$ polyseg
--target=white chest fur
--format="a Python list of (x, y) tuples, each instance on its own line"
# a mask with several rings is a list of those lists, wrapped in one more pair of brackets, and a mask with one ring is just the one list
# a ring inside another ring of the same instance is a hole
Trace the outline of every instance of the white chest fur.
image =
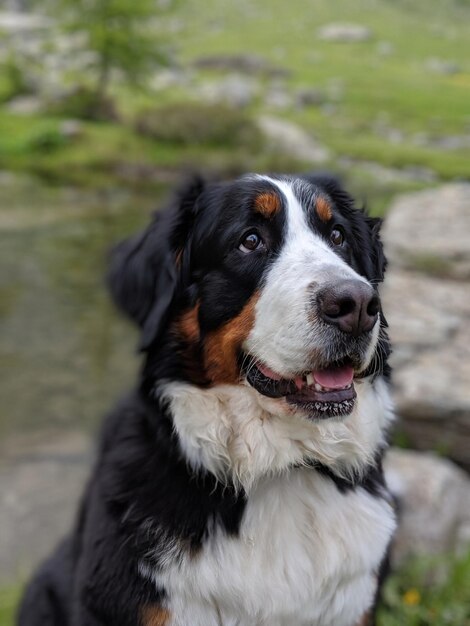
[(147, 571), (159, 586), (163, 585), (168, 591), (168, 607), (172, 626), (354, 626), (372, 602), (375, 588), (375, 576), (395, 525), (392, 509), (384, 499), (373, 497), (361, 488), (347, 493), (340, 493), (332, 481), (311, 469), (295, 469), (281, 476), (264, 480), (250, 494), (238, 537), (228, 537), (223, 531), (215, 529), (199, 554), (154, 573)]

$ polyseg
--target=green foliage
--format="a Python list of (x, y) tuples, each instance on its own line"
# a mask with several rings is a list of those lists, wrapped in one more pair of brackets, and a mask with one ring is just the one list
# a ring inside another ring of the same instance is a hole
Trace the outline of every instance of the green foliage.
[(96, 54), (95, 72), (96, 72), (95, 96), (98, 103), (107, 92), (112, 72), (118, 70), (130, 83), (137, 84), (155, 65), (168, 63), (167, 56), (151, 27), (158, 11), (158, 5), (152, 0), (57, 0), (64, 12), (63, 17), (67, 30), (84, 33), (86, 37), (85, 49)]
[(0, 589), (0, 624), (3, 626), (13, 626), (16, 608), (21, 596), (22, 588), (21, 584), (16, 586)]
[(260, 131), (247, 114), (225, 105), (219, 104), (206, 104), (190, 102), (171, 105), (153, 109), (147, 109), (138, 116), (136, 122), (136, 130), (141, 134), (157, 140), (182, 145), (189, 145), (194, 144), (218, 146), (260, 146), (262, 142)]
[(470, 626), (470, 553), (458, 560), (450, 557), (447, 561), (435, 558), (422, 558), (412, 561), (398, 573), (392, 576), (385, 585), (383, 604), (380, 610), (378, 622), (379, 626), (445, 626)]
[(85, 120), (106, 121), (118, 121), (118, 114), (114, 100), (110, 97), (104, 94), (97, 98), (96, 91), (85, 86), (81, 86), (48, 106), (48, 112), (53, 115), (57, 115)]
[(30, 136), (28, 148), (35, 153), (47, 153), (52, 152), (64, 146), (67, 142), (66, 138), (57, 128), (47, 128)]
[(0, 103), (9, 101), (17, 96), (31, 94), (31, 87), (26, 78), (23, 70), (13, 55), (9, 55), (0, 65)]

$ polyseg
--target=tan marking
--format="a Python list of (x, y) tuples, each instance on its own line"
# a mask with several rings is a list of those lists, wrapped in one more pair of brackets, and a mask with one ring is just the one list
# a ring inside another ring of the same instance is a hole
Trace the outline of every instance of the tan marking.
[(239, 315), (225, 323), (222, 327), (208, 334), (205, 340), (203, 349), (204, 353), (204, 364), (206, 373), (210, 381), (215, 384), (230, 383), (235, 384), (239, 382), (240, 375), (237, 360), (238, 352), (243, 342), (248, 336), (253, 326), (255, 318), (255, 306), (260, 294), (255, 293), (243, 308)]
[(370, 621), (372, 617), (370, 612), (368, 612), (364, 614), (361, 619), (357, 624), (356, 626), (369, 626), (371, 623), (371, 621)]
[(176, 267), (179, 269), (181, 267), (181, 263), (183, 254), (183, 249), (179, 249), (176, 253), (175, 257), (175, 261)]
[(255, 210), (265, 217), (267, 218), (271, 218), (279, 212), (281, 207), (281, 203), (279, 198), (277, 194), (273, 192), (265, 192), (260, 194), (256, 197), (255, 204)]
[(198, 318), (199, 310), (199, 302), (194, 307), (184, 312), (175, 322), (172, 330), (179, 340), (182, 340), (181, 352), (183, 367), (186, 374), (191, 382), (200, 385), (207, 385), (208, 381), (203, 366), (199, 341), (200, 337), (200, 331)]
[(186, 311), (176, 322), (175, 327), (176, 333), (188, 343), (194, 343), (198, 341), (200, 333), (198, 318), (199, 308), (199, 302), (193, 308)]
[(141, 615), (141, 626), (169, 626), (171, 616), (168, 610), (162, 607), (158, 606), (147, 606), (143, 608)]
[(320, 219), (324, 222), (328, 222), (332, 217), (332, 210), (329, 202), (323, 197), (319, 197), (316, 201), (315, 209)]

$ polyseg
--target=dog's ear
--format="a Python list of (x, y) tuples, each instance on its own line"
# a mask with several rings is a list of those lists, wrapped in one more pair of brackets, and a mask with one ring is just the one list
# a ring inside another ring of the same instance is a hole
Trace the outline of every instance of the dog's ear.
[(191, 232), (196, 212), (197, 201), (204, 188), (204, 182), (199, 178), (195, 178), (180, 190), (167, 208), (155, 214), (151, 224), (142, 232), (118, 244), (112, 251), (108, 282), (114, 301), (121, 310), (141, 327), (142, 333), (139, 348), (143, 351), (147, 349), (157, 340), (167, 323), (178, 291), (185, 288), (190, 274), (189, 264), (191, 240)]
[(373, 267), (374, 277), (374, 282), (383, 282), (385, 272), (387, 265), (387, 260), (384, 253), (383, 246), (380, 235), (380, 230), (383, 222), (382, 218), (366, 216), (366, 220), (370, 234), (372, 247), (371, 260)]

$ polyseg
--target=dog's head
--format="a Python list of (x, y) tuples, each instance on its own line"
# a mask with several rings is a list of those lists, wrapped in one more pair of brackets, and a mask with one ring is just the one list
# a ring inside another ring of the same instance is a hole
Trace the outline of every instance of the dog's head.
[(358, 407), (357, 385), (385, 372), (388, 348), (377, 286), (384, 276), (385, 261), (379, 236), (380, 221), (355, 208), (352, 199), (332, 178), (320, 176), (266, 176), (250, 175), (229, 183), (206, 184), (198, 179), (182, 191), (168, 208), (157, 214), (147, 230), (117, 247), (109, 279), (116, 303), (142, 328), (141, 349), (147, 353), (146, 381), (151, 387), (163, 380), (180, 380), (206, 390), (228, 385), (246, 389), (270, 415), (314, 423), (344, 420)]

